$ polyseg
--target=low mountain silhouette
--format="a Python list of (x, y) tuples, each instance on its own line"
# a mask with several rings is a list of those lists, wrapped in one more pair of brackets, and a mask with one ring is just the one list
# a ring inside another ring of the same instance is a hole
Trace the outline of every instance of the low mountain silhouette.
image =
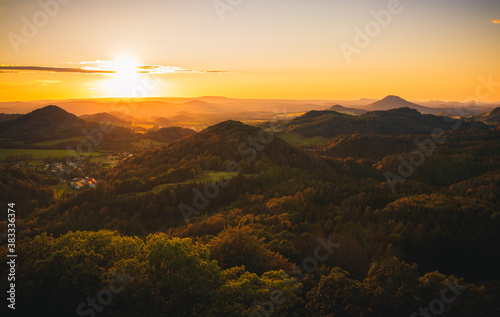
[(20, 117), (21, 116), (23, 115), (19, 114), (10, 114), (0, 113), (0, 122), (4, 122), (11, 121)]
[(487, 123), (496, 124), (500, 124), (500, 107), (498, 107), (489, 112), (479, 115), (475, 115), (470, 117), (471, 119)]
[(162, 128), (157, 131), (149, 131), (143, 136), (147, 139), (151, 139), (159, 142), (166, 143), (170, 143), (191, 135), (196, 134), (195, 130), (179, 127), (168, 127), (166, 128)]
[(344, 107), (340, 105), (335, 105), (326, 110), (328, 110), (335, 111), (341, 113), (354, 115), (358, 115), (363, 114), (367, 112), (367, 110), (361, 109)]
[(157, 125), (162, 126), (171, 125), (172, 123), (173, 122), (169, 119), (162, 117), (154, 117), (152, 118), (151, 118)]
[(95, 113), (97, 114), (81, 115), (80, 118), (81, 118), (88, 121), (102, 123), (100, 122), (104, 122), (108, 124), (114, 124), (124, 126), (122, 125), (126, 125), (130, 124), (126, 121), (116, 116), (109, 113)]
[(488, 122), (500, 122), (500, 107), (498, 107), (493, 110), (487, 115), (486, 120)]
[(21, 116), (14, 120), (4, 122), (0, 124), (0, 136), (4, 138), (15, 140), (23, 140), (29, 142), (36, 142), (55, 139), (66, 138), (77, 136), (82, 136), (82, 130), (90, 127), (89, 122), (79, 118), (54, 105), (50, 105), (31, 112), (25, 115)]
[[(355, 133), (362, 134), (394, 135), (417, 134), (428, 134), (432, 133), (434, 129), (439, 128), (446, 130), (451, 129), (454, 124), (453, 120), (428, 114), (422, 114), (414, 109), (405, 107), (383, 111), (373, 111), (357, 116), (353, 116), (332, 111), (311, 111), (285, 124), (285, 132), (291, 132), (299, 133), (305, 137), (322, 136), (328, 138), (332, 138), (341, 135), (347, 135)], [(461, 128), (472, 128), (486, 130), (491, 128), (483, 123), (471, 121), (461, 125)]]
[(423, 107), (419, 105), (408, 101), (398, 96), (392, 95), (388, 95), (388, 96), (365, 107), (365, 109), (370, 110), (388, 110), (396, 108), (408, 107), (409, 108), (416, 109), (421, 107)]
[[(24, 145), (52, 140), (65, 139), (75, 137), (81, 137), (85, 136), (85, 130), (89, 133), (94, 130), (101, 130), (101, 122), (91, 122), (78, 117), (68, 112), (57, 106), (49, 105), (7, 122), (0, 122), (0, 137), (6, 139), (2, 142), (5, 146), (10, 147), (16, 144), (16, 142), (23, 141)], [(128, 128), (115, 126), (110, 133), (111, 139), (130, 136), (131, 132)]]
[(426, 107), (406, 100), (398, 96), (390, 95), (380, 100), (375, 102), (362, 108), (368, 111), (375, 111), (396, 109), (405, 107), (417, 110), (424, 114), (432, 114), (437, 115), (444, 112), (449, 111), (449, 108), (436, 108)]

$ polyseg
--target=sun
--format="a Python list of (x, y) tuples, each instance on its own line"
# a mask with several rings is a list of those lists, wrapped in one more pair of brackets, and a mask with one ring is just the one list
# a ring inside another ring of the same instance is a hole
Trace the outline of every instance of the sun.
[(136, 58), (132, 56), (123, 56), (116, 58), (112, 63), (112, 67), (116, 71), (117, 75), (122, 76), (132, 76), (137, 73), (139, 64)]

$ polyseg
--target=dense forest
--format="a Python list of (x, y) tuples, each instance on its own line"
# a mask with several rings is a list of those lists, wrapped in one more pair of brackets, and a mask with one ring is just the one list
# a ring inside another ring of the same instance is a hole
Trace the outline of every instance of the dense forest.
[[(233, 121), (225, 121), (195, 134), (189, 130), (177, 129), (153, 131), (149, 138), (172, 143), (150, 149), (93, 174), (99, 181), (97, 188), (54, 199), (50, 179), (37, 173), (14, 168), (0, 168), (0, 203), (16, 202), (18, 208), (17, 233), (18, 272), (16, 277), (18, 306), (24, 313), (51, 316), (469, 316), (500, 316), (500, 247), (500, 134), (496, 127), (483, 123), (422, 114), (408, 108), (394, 110), (369, 112), (356, 116), (329, 111), (312, 111), (288, 122), (269, 123), (256, 127)], [(320, 136), (330, 138), (326, 143), (301, 149), (287, 143), (279, 137), (284, 133), (299, 133), (305, 137)], [(0, 270), (6, 276), (9, 269), (6, 261), (1, 261)], [(0, 256), (6, 258), (7, 246), (1, 245)], [(8, 289), (7, 278), (1, 278), (2, 289)]]

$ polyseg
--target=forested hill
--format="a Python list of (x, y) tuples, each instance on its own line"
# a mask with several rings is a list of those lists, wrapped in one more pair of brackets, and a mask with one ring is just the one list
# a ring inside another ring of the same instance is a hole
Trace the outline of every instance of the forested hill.
[(105, 122), (109, 124), (124, 125), (131, 124), (125, 120), (118, 117), (109, 113), (103, 112), (104, 113), (100, 113), (85, 115), (81, 115), (80, 118), (88, 121), (101, 123), (99, 122)]
[[(3, 148), (18, 148), (20, 144), (24, 148), (39, 148), (44, 146), (36, 143), (54, 140), (62, 140), (57, 146), (64, 149), (68, 144), (74, 149), (78, 138), (84, 138), (88, 135), (105, 134), (110, 137), (104, 138), (101, 148), (112, 149), (121, 144), (129, 144), (133, 137), (133, 131), (125, 127), (127, 123), (119, 124), (112, 118), (119, 119), (109, 114), (98, 114), (87, 118), (97, 121), (89, 121), (78, 117), (68, 112), (57, 106), (49, 105), (24, 115), (20, 115), (14, 119), (2, 122), (0, 119), (0, 140)], [(71, 142), (70, 138), (77, 138)]]
[(89, 127), (88, 122), (75, 116), (56, 106), (49, 105), (22, 116), (10, 121), (0, 123), (0, 137), (16, 140), (21, 140), (38, 141), (56, 139), (62, 136), (72, 137), (73, 136), (81, 136), (84, 128)]
[[(330, 138), (341, 135), (347, 135), (355, 133), (364, 134), (395, 135), (420, 134), (431, 134), (435, 128), (440, 128), (446, 130), (452, 129), (456, 125), (456, 120), (448, 118), (428, 114), (424, 115), (416, 110), (409, 108), (400, 108), (383, 111), (373, 111), (362, 114), (358, 116), (354, 116), (333, 111), (311, 111), (286, 123), (285, 132), (296, 132), (306, 137), (321, 136)], [(483, 123), (472, 121), (462, 123), (460, 129), (470, 129), (489, 130), (491, 127)]]
[(175, 127), (165, 127), (167, 128), (162, 128), (157, 131), (148, 131), (145, 135), (146, 138), (165, 143), (169, 143), (194, 134), (197, 132), (189, 128)]
[(328, 169), (327, 165), (317, 156), (292, 146), (276, 137), (272, 131), (261, 129), (235, 121), (226, 121), (210, 127), (198, 133), (177, 141), (169, 145), (147, 151), (122, 164), (121, 168), (149, 167), (154, 171), (182, 166), (188, 163), (200, 164), (212, 170), (225, 170), (228, 161), (240, 162), (244, 169), (251, 171), (261, 171), (265, 165), (283, 165), (311, 169)]

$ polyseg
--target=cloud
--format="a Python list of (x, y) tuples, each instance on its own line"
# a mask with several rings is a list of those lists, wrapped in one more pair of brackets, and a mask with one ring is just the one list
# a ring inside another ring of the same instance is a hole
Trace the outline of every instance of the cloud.
[(20, 86), (24, 87), (29, 86), (47, 86), (47, 85), (59, 83), (61, 81), (55, 80), (33, 80), (35, 81), (21, 82), (5, 82), (0, 84), (3, 86)]
[(42, 72), (65, 73), (85, 73), (89, 74), (110, 73), (114, 73), (114, 71), (98, 70), (93, 70), (82, 68), (54, 67), (56, 66), (10, 66), (0, 65), (0, 70), (3, 70), (3, 73), (12, 72), (10, 73), (27, 72)]
[[(0, 73), (12, 73), (35, 72), (67, 73), (96, 74), (111, 74), (116, 73), (116, 65), (113, 61), (99, 60), (94, 61), (82, 61), (78, 63), (69, 62), (70, 67), (50, 66), (31, 66), (9, 65), (0, 65)], [(174, 66), (152, 65), (139, 65), (137, 67), (137, 72), (145, 74), (165, 74), (188, 73), (202, 74), (207, 73), (228, 73), (227, 71), (211, 70), (192, 70)], [(79, 65), (76, 67), (73, 65)]]
[(491, 23), (498, 24), (500, 24), (500, 20), (492, 20)]
[(169, 66), (155, 65), (142, 65), (138, 67), (139, 71), (137, 72), (142, 73), (158, 74), (175, 73), (197, 73), (201, 74), (206, 73), (228, 73), (227, 71), (197, 70), (184, 69), (180, 67)]

